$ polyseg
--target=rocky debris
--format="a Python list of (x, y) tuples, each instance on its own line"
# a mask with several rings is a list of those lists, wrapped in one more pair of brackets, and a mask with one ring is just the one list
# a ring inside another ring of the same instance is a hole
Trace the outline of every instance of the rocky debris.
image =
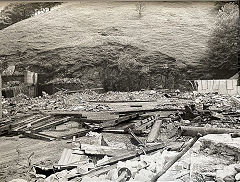
[[(199, 142), (195, 143), (194, 147), (171, 166), (157, 181), (190, 181), (194, 178), (199, 180), (201, 175), (205, 180), (230, 181), (239, 179), (238, 174), (240, 170), (238, 165), (236, 165), (239, 159), (239, 138), (238, 133), (228, 134), (224, 131), (238, 131), (238, 122), (239, 113), (234, 107), (233, 103), (227, 99), (227, 96), (219, 96), (214, 94), (198, 95), (183, 93), (166, 94), (156, 91), (125, 92), (121, 93), (109, 92), (101, 95), (89, 90), (85, 92), (73, 93), (59, 92), (53, 95), (49, 95), (45, 94), (41, 97), (35, 98), (29, 98), (23, 95), (14, 98), (4, 99), (3, 103), (7, 113), (11, 116), (15, 114), (36, 112), (37, 114), (31, 114), (23, 119), (15, 119), (6, 129), (3, 121), (0, 126), (7, 134), (16, 132), (28, 137), (50, 141), (64, 139), (71, 139), (72, 148), (64, 148), (60, 163), (53, 165), (57, 170), (48, 175), (43, 172), (35, 176), (50, 182), (58, 180), (65, 181), (73, 180), (80, 177), (84, 181), (112, 181), (121, 180), (118, 178), (129, 178), (129, 181), (149, 181), (160, 172), (183, 151), (188, 144), (183, 142), (189, 141), (190, 137), (196, 135), (183, 135), (178, 128), (192, 129), (197, 136), (200, 130), (207, 131), (213, 131), (219, 129), (224, 130), (223, 134), (210, 134), (202, 137)], [(155, 103), (154, 107), (148, 107), (146, 110), (141, 107), (133, 108), (129, 106), (126, 110), (121, 110), (121, 107), (130, 103), (139, 101), (149, 105), (153, 102)], [(108, 115), (105, 113), (110, 112), (116, 116), (106, 120), (91, 119), (86, 116), (82, 116), (83, 113), (94, 113), (96, 117), (102, 115)], [(119, 134), (127, 138), (130, 144), (118, 143), (114, 141), (114, 134)], [(205, 165), (192, 162), (201, 158), (207, 164)], [(107, 140), (102, 136), (105, 132), (111, 134), (111, 139)], [(81, 137), (86, 137), (89, 141), (88, 143), (80, 142)], [(194, 165), (202, 167), (202, 169), (192, 172)], [(207, 155), (212, 156), (211, 160), (207, 161)], [(213, 161), (215, 155), (219, 161)], [(64, 136), (59, 135), (60, 132), (64, 132)], [(51, 135), (58, 132), (57, 136)], [(73, 128), (70, 132), (68, 127)], [(75, 140), (78, 136), (80, 140)], [(172, 147), (171, 142), (175, 142)], [(221, 157), (226, 160), (220, 160)], [(228, 169), (223, 167), (227, 165)], [(113, 110), (111, 106), (115, 106)], [(212, 162), (213, 166), (209, 166)]]
[(20, 94), (16, 97), (12, 98), (6, 98), (3, 100), (4, 116), (16, 115), (18, 113), (23, 113), (34, 112), (44, 110), (68, 110), (91, 111), (95, 112), (112, 110), (107, 103), (96, 103), (99, 102), (144, 102), (157, 101), (163, 103), (155, 108), (158, 109), (158, 108), (171, 109), (183, 109), (186, 102), (181, 102), (175, 98), (166, 99), (161, 92), (156, 91), (152, 90), (148, 91), (123, 92), (108, 92), (103, 94), (99, 94), (96, 92), (87, 90), (80, 93), (73, 93), (69, 94), (63, 91), (60, 91), (52, 95), (45, 94), (44, 92), (42, 97), (30, 98), (25, 95)]
[(15, 115), (19, 113), (25, 113), (37, 111), (48, 110), (69, 110), (78, 111), (76, 110), (85, 111), (91, 111), (95, 112), (102, 111), (111, 110), (111, 109), (108, 105), (104, 104), (97, 104), (85, 102), (87, 101), (83, 99), (83, 95), (78, 93), (70, 94), (66, 94), (63, 92), (57, 92), (57, 93), (53, 95), (49, 95), (45, 93), (42, 97), (30, 98), (24, 95), (18, 95), (17, 97), (13, 98), (5, 98), (3, 101), (3, 108), (5, 108), (5, 116)]
[[(163, 166), (170, 160), (175, 157), (179, 153), (164, 150), (163, 152), (159, 151), (154, 154), (148, 155), (141, 155), (139, 159), (128, 160), (124, 162), (120, 161), (117, 163), (116, 167), (110, 170), (106, 173), (98, 176), (88, 177), (90, 176), (84, 176), (81, 181), (116, 181), (119, 176), (119, 170), (125, 168), (131, 171), (131, 176), (129, 181), (149, 181), (155, 176), (158, 171), (162, 170)], [(176, 162), (168, 172), (163, 176), (158, 181), (173, 180), (178, 180), (183, 179), (187, 181), (190, 179), (189, 173), (190, 160), (188, 160), (190, 153), (187, 153), (180, 161)], [(64, 170), (54, 174), (45, 179), (48, 181), (54, 181), (56, 176), (64, 180), (70, 176), (70, 173), (74, 173), (73, 169), (70, 171)]]
[(230, 134), (210, 134), (201, 138), (202, 148), (204, 150), (208, 151), (208, 153), (217, 154), (224, 156), (233, 160), (238, 161), (240, 158), (240, 138), (232, 138)]
[(229, 98), (231, 97), (226, 95), (222, 95), (211, 93), (207, 94), (199, 94), (195, 95), (195, 103), (204, 107), (203, 109), (205, 109), (207, 108), (211, 110), (231, 111), (234, 109), (234, 102)]
[(217, 170), (216, 175), (216, 181), (219, 182), (233, 182), (235, 181), (235, 177), (237, 173), (237, 171), (235, 169), (235, 164), (233, 164), (225, 167), (221, 170)]
[(153, 90), (149, 90), (151, 91), (145, 90), (147, 91), (143, 91), (125, 92), (114, 92), (110, 91), (106, 93), (94, 95), (90, 98), (89, 99), (93, 101), (111, 101), (115, 102), (122, 101), (155, 101), (160, 98), (163, 98), (163, 94), (160, 92), (155, 91)]

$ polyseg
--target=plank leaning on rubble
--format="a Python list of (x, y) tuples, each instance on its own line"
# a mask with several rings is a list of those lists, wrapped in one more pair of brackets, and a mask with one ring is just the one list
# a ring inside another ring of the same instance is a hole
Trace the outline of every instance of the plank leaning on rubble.
[(84, 174), (78, 174), (74, 176), (71, 177), (71, 179), (76, 178), (74, 177), (91, 176), (91, 177), (93, 176), (101, 174), (110, 170), (116, 167), (116, 163), (119, 161), (123, 161), (137, 157), (143, 154), (145, 153), (143, 152), (149, 153), (165, 148), (165, 145), (161, 144), (159, 144), (157, 145), (148, 147), (143, 150), (133, 151), (123, 154), (117, 157), (113, 157), (107, 161), (96, 165), (96, 168), (93, 169)]
[(160, 176), (161, 177), (176, 161), (177, 161), (192, 147), (201, 136), (200, 134), (197, 134), (192, 140), (180, 153), (175, 156), (173, 160), (168, 162), (164, 167), (162, 171), (161, 171), (151, 179), (151, 182), (156, 182)]

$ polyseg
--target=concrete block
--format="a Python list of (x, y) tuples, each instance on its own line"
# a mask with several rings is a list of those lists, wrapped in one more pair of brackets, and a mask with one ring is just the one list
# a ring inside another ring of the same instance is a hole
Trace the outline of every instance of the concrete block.
[(154, 173), (150, 171), (145, 169), (141, 169), (135, 176), (134, 181), (150, 181), (152, 179), (155, 174)]

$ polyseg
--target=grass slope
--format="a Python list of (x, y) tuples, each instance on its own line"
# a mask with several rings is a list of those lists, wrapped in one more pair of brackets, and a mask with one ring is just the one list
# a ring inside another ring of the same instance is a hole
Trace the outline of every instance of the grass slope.
[[(9, 62), (12, 62), (21, 64), (34, 65), (36, 69), (43, 68), (41, 69), (68, 74), (73, 74), (76, 76), (82, 76), (90, 70), (88, 69), (84, 71), (83, 67), (101, 66), (102, 61), (110, 59), (113, 60), (118, 60), (121, 54), (127, 54), (139, 61), (143, 62), (145, 56), (151, 59), (146, 64), (153, 64), (160, 59), (160, 63), (168, 63), (168, 60), (175, 59), (174, 64), (181, 67), (185, 64), (198, 65), (198, 60), (205, 54), (206, 48), (206, 44), (213, 26), (216, 13), (214, 10), (214, 2), (150, 2), (146, 3), (142, 18), (138, 18), (134, 2), (110, 2), (106, 3), (100, 2), (68, 2), (47, 13), (36, 16), (20, 22), (0, 31), (0, 58), (5, 59)], [(91, 79), (93, 80), (98, 76), (96, 75)], [(92, 70), (92, 75), (96, 71)], [(156, 60), (156, 54), (159, 55)]]

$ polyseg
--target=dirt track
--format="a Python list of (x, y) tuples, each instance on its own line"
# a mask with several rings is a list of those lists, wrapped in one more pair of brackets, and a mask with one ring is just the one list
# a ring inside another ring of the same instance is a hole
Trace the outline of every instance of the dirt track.
[[(70, 144), (66, 144), (66, 141), (56, 141), (48, 142), (27, 138), (20, 138), (17, 136), (12, 137), (0, 137), (0, 154), (1, 158), (0, 169), (1, 173), (0, 174), (0, 181), (2, 182), (11, 180), (18, 177), (26, 177), (26, 174), (22, 173), (27, 170), (27, 159), (33, 151), (34, 155), (32, 158), (32, 164), (39, 164), (49, 166), (57, 162), (59, 158), (64, 147), (66, 147)], [(18, 155), (17, 149), (19, 151)]]
[[(25, 138), (21, 138), (17, 136), (12, 137), (0, 137), (0, 154), (1, 158), (0, 167), (0, 181), (5, 182), (9, 181), (13, 179), (20, 178), (27, 179), (27, 169), (28, 171), (27, 163), (27, 159), (33, 151), (34, 153), (31, 159), (32, 159), (32, 164), (36, 164), (41, 166), (50, 167), (58, 162), (59, 159), (64, 148), (71, 148), (72, 144), (67, 142), (71, 140), (66, 140), (54, 141), (48, 142), (35, 139)], [(120, 143), (124, 142), (128, 147), (131, 146), (130, 141), (128, 135), (114, 134), (115, 135), (105, 133), (104, 136), (105, 139), (109, 144), (118, 142)], [(82, 137), (78, 139), (85, 143), (90, 143), (92, 138), (87, 137)], [(19, 151), (19, 156), (17, 151)]]

